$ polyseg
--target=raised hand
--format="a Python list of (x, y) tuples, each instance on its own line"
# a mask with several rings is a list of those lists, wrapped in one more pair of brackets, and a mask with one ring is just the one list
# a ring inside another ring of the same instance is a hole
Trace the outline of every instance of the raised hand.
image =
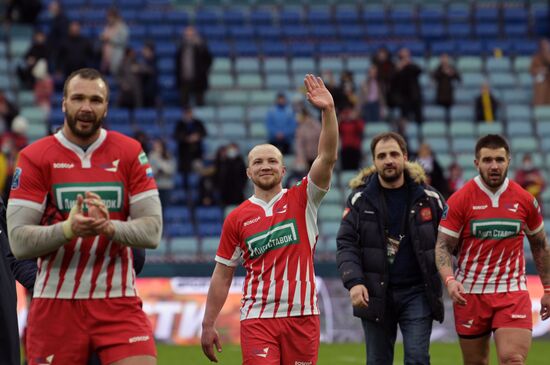
[(332, 96), (326, 87), (322, 79), (311, 74), (307, 74), (304, 80), (304, 84), (306, 88), (307, 93), (306, 94), (307, 99), (311, 104), (320, 109), (333, 108), (334, 106), (334, 101)]
[(94, 219), (98, 222), (104, 222), (95, 228), (97, 228), (97, 234), (102, 234), (108, 237), (112, 237), (114, 234), (114, 227), (110, 219), (109, 212), (103, 201), (99, 195), (95, 193), (91, 192), (86, 192), (86, 197), (84, 200), (88, 208), (88, 216)]

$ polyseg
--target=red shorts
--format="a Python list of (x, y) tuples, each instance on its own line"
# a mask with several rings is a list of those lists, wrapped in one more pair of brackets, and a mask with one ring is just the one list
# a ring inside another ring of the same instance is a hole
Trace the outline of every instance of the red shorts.
[(463, 294), (467, 302), (466, 306), (462, 306), (455, 303), (454, 307), (455, 327), (458, 335), (466, 337), (483, 335), (499, 328), (519, 328), (532, 329), (532, 306), (528, 291), (516, 291), (518, 292), (487, 294)]
[(320, 323), (319, 316), (307, 316), (261, 319), (248, 319), (241, 322), (241, 345), (243, 360), (243, 365), (315, 365), (317, 361), (320, 337)]
[(61, 364), (86, 365), (91, 351), (97, 352), (103, 364), (109, 364), (131, 356), (147, 355), (156, 357), (156, 350), (150, 322), (141, 308), (142, 303), (139, 297), (127, 297), (125, 298), (82, 300), (59, 299), (46, 299), (38, 298), (32, 300), (27, 325), (26, 348), (28, 365), (50, 364), (54, 365)]

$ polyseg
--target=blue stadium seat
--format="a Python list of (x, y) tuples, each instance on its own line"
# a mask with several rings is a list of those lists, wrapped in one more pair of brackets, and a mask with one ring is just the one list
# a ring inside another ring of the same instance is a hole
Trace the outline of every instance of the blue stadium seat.
[(284, 37), (290, 40), (302, 40), (306, 38), (309, 38), (310, 34), (309, 28), (302, 25), (297, 25), (292, 24), (288, 25), (283, 25), (281, 29)]
[(231, 26), (242, 26), (246, 23), (246, 18), (245, 14), (243, 10), (239, 8), (230, 8), (232, 9), (227, 9), (223, 12), (221, 17), (224, 24)]
[(516, 24), (518, 23), (523, 24), (527, 24), (528, 20), (528, 13), (526, 9), (522, 7), (505, 7), (503, 10), (503, 19), (506, 25), (509, 24)]
[[(163, 212), (163, 219), (167, 222), (173, 223), (174, 222), (191, 222), (191, 214), (189, 208), (186, 206), (172, 205), (165, 208)], [(182, 176), (179, 173), (178, 176)]]
[(481, 41), (473, 40), (457, 40), (457, 49), (460, 54), (469, 55), (480, 55), (483, 53), (484, 49), (483, 45)]
[(424, 23), (420, 25), (420, 31), (419, 33), (422, 38), (430, 40), (443, 39), (447, 35), (443, 23), (434, 22), (432, 23)]
[(318, 51), (319, 55), (323, 56), (332, 55), (341, 55), (344, 51), (344, 45), (340, 42), (320, 42)]
[(475, 29), (476, 36), (483, 39), (484, 38), (496, 37), (499, 36), (499, 28), (498, 23), (487, 23), (483, 22), (485, 23), (480, 23), (476, 24)]
[(506, 127), (507, 135), (510, 136), (533, 136), (535, 135), (533, 126), (531, 122), (527, 119), (518, 117), (519, 118), (512, 118), (511, 120), (509, 116)]
[(269, 56), (278, 57), (286, 56), (287, 52), (287, 48), (286, 43), (285, 43), (278, 41), (269, 41), (267, 42), (263, 42), (261, 46), (262, 52), (265, 56)]
[(412, 8), (394, 8), (396, 9), (391, 9), (388, 14), (388, 18), (392, 21), (394, 25), (397, 24), (414, 23), (416, 19), (416, 14)]
[(400, 23), (396, 24), (394, 24), (392, 34), (397, 37), (417, 37), (418, 34), (416, 26), (414, 24)]
[(165, 13), (165, 19), (173, 25), (182, 28), (182, 29), (190, 23), (188, 13), (182, 10), (176, 10), (172, 9), (172, 10)]
[(198, 26), (207, 25), (215, 25), (220, 24), (221, 18), (221, 14), (217, 11), (215, 11), (211, 9), (198, 9), (196, 13), (195, 14), (195, 22)]
[(383, 8), (377, 9), (367, 8), (361, 13), (364, 24), (365, 22), (367, 25), (374, 24), (382, 24), (386, 22), (386, 16), (385, 12)]
[(370, 54), (375, 51), (376, 47), (373, 46), (361, 40), (352, 40), (344, 43), (345, 53), (351, 56), (361, 56)]
[(227, 42), (221, 41), (217, 41), (215, 42), (210, 42), (209, 44), (209, 48), (211, 52), (215, 57), (215, 58), (220, 57), (228, 57), (232, 54), (232, 50), (230, 46)]
[(325, 24), (317, 24), (310, 26), (310, 32), (311, 36), (318, 39), (322, 43), (328, 39), (333, 39), (338, 36), (337, 35), (337, 30), (335, 26), (329, 23)]
[(480, 23), (493, 22), (498, 22), (499, 20), (499, 15), (498, 8), (496, 7), (483, 7), (485, 8), (478, 7), (474, 12), (474, 17), (479, 25)]
[(258, 9), (250, 12), (249, 17), (251, 24), (256, 25), (267, 26), (271, 26), (273, 23), (273, 19), (274, 15), (273, 12), (265, 9)]
[(509, 121), (514, 120), (529, 120), (531, 117), (531, 109), (529, 106), (525, 105), (511, 104), (513, 105), (508, 105), (506, 109), (506, 114), (507, 118)]
[(279, 21), (282, 26), (289, 25), (296, 25), (300, 24), (302, 20), (302, 16), (301, 11), (295, 8), (293, 9), (289, 8), (285, 8), (280, 11), (280, 12), (278, 17)]
[(524, 23), (520, 24), (505, 24), (504, 29), (504, 34), (508, 37), (527, 37), (528, 35), (528, 23)]
[(146, 10), (148, 11), (143, 11), (138, 13), (137, 17), (138, 21), (142, 24), (156, 25), (163, 24), (165, 16), (165, 12), (160, 10)]
[(342, 25), (347, 26), (352, 26), (359, 22), (359, 15), (357, 11), (357, 9), (346, 7), (337, 7), (335, 14), (335, 18), (336, 22)]
[(221, 234), (222, 224), (220, 223), (203, 223), (199, 222), (198, 225), (198, 232), (199, 236), (203, 237), (204, 236), (218, 236)]
[(422, 25), (430, 23), (433, 23), (442, 22), (446, 20), (446, 14), (442, 9), (428, 8), (422, 8), (418, 13), (418, 18), (419, 18)]
[(262, 40), (277, 41), (281, 41), (283, 33), (280, 27), (271, 25), (262, 25), (256, 27), (256, 33), (258, 37)]
[(362, 25), (356, 24), (352, 24), (348, 25), (346, 24), (342, 24), (342, 25), (338, 27), (337, 32), (339, 36), (341, 39), (352, 40), (359, 40), (365, 37), (365, 29)]
[(235, 42), (233, 47), (234, 55), (238, 57), (253, 56), (258, 56), (260, 53), (260, 49), (255, 41), (249, 40), (251, 41), (240, 40), (236, 42)]
[(179, 237), (192, 236), (196, 233), (195, 232), (193, 225), (190, 223), (179, 223), (175, 224), (167, 224), (165, 228), (166, 234), (170, 237)]
[(466, 38), (471, 36), (471, 24), (469, 23), (450, 23), (447, 28), (447, 32), (451, 38), (457, 39), (461, 39)]
[(326, 8), (312, 8), (306, 13), (306, 17), (307, 21), (311, 24), (329, 24), (332, 22), (332, 18), (330, 9)]
[(253, 42), (255, 34), (254, 29), (252, 26), (232, 26), (228, 27), (228, 32), (231, 38), (232, 38), (236, 41)]
[(292, 43), (290, 44), (288, 49), (289, 53), (292, 57), (312, 57), (314, 56), (316, 52), (316, 48), (314, 43), (308, 42), (305, 42), (301, 43)]
[(368, 36), (374, 38), (374, 39), (381, 38), (385, 38), (390, 37), (391, 33), (390, 31), (390, 27), (386, 24), (370, 24), (370, 22), (367, 26), (366, 32)]
[(456, 45), (454, 41), (436, 41), (431, 44), (431, 49), (432, 55), (439, 55), (443, 53), (446, 53), (452, 56), (456, 53)]

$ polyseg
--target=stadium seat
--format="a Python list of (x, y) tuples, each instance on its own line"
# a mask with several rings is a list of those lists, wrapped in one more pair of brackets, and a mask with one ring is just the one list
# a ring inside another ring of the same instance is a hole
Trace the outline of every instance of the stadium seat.
[(275, 74), (284, 74), (288, 72), (288, 64), (286, 58), (282, 57), (271, 57), (273, 58), (268, 58), (264, 59), (263, 67), (266, 74), (267, 75), (274, 73)]
[(531, 57), (527, 56), (517, 56), (514, 61), (514, 70), (517, 72), (525, 72), (529, 71), (531, 63)]
[(538, 139), (532, 136), (530, 137), (517, 137), (508, 135), (509, 138), (512, 152), (515, 153), (521, 153), (530, 152), (538, 150)]
[(258, 58), (256, 57), (240, 57), (235, 60), (235, 70), (238, 74), (245, 73), (252, 73), (256, 74), (260, 72), (260, 62)]
[(501, 134), (505, 131), (504, 130), (502, 123), (495, 121), (491, 123), (477, 123), (477, 128), (478, 136), (482, 136), (488, 134)]
[(507, 135), (512, 136), (534, 136), (534, 129), (532, 123), (528, 120), (523, 119), (519, 118), (509, 119), (506, 126)]
[(245, 107), (241, 105), (237, 105), (233, 106), (222, 106), (218, 108), (218, 119), (223, 123), (230, 122), (243, 123), (245, 120)]
[(222, 135), (230, 140), (239, 141), (246, 140), (247, 134), (246, 125), (242, 122), (223, 122), (221, 125)]
[[(422, 123), (421, 131), (424, 138), (428, 137), (441, 136), (447, 136), (447, 126), (445, 122), (444, 123), (443, 118), (436, 121), (430, 121)], [(442, 108), (438, 107), (437, 108), (442, 110)]]
[(525, 105), (511, 104), (513, 105), (508, 105), (506, 109), (506, 114), (508, 121), (521, 120), (523, 121), (527, 119), (528, 122), (531, 117), (531, 109), (529, 106)]
[(475, 137), (475, 126), (472, 120), (465, 121), (461, 121), (453, 120), (449, 128), (449, 134), (452, 139), (459, 137)]
[(297, 57), (291, 59), (291, 64), (290, 62), (292, 74), (293, 73), (300, 73), (304, 75), (308, 73), (313, 73), (315, 74), (319, 72), (317, 72), (317, 68), (314, 62), (314, 59), (310, 58), (305, 58)]
[(477, 73), (482, 71), (483, 63), (482, 58), (473, 56), (463, 56), (461, 57), (460, 57), (457, 63), (457, 67), (459, 71), (463, 73), (466, 72), (475, 72)]
[[(267, 106), (272, 105), (276, 97), (276, 90), (255, 90), (250, 92), (250, 97), (248, 101), (248, 106)], [(277, 90), (278, 91), (281, 89)]]
[(261, 76), (258, 74), (239, 74), (237, 78), (237, 85), (236, 83), (237, 88), (250, 89), (261, 89), (263, 86), (263, 82)]
[(343, 202), (339, 204), (331, 203), (321, 204), (318, 214), (318, 219), (323, 222), (328, 221), (334, 221), (339, 222), (342, 218), (343, 206)]
[(423, 142), (425, 142), (429, 144), (434, 152), (434, 153), (438, 154), (443, 153), (449, 153), (450, 151), (450, 146), (447, 137), (437, 137), (427, 136), (429, 137), (424, 137)]
[(341, 73), (344, 69), (344, 65), (341, 57), (322, 57), (319, 61), (319, 68), (322, 70), (330, 70), (336, 73)]
[(536, 106), (534, 109), (534, 114), (535, 118), (538, 122), (545, 121), (550, 121), (550, 106)]
[(215, 255), (219, 245), (220, 240), (219, 236), (214, 236), (216, 237), (203, 237), (201, 240), (201, 250), (202, 254), (213, 259)]
[(456, 120), (473, 120), (474, 116), (473, 115), (473, 110), (472, 106), (468, 105), (456, 105), (452, 107), (451, 112), (451, 118), (453, 121)]
[[(239, 106), (246, 105), (250, 99), (250, 93), (256, 92), (254, 90), (248, 91), (237, 88), (236, 90), (226, 91), (221, 91), (219, 98), (219, 104), (228, 106), (229, 105), (235, 105)], [(247, 88), (241, 84), (237, 84), (242, 88)], [(256, 76), (258, 75), (253, 75)]]
[(169, 244), (167, 241), (168, 248), (167, 251), (173, 255), (184, 255), (186, 256), (191, 255), (193, 256), (197, 254), (199, 245), (197, 237), (191, 236), (193, 237), (176, 237), (169, 240)]
[(250, 124), (250, 136), (254, 138), (259, 138), (265, 140), (267, 140), (267, 131), (265, 125), (265, 123), (261, 122), (254, 122)]
[(267, 74), (266, 79), (266, 88), (279, 91), (280, 90), (287, 90), (292, 88), (292, 84), (290, 79), (287, 74)]

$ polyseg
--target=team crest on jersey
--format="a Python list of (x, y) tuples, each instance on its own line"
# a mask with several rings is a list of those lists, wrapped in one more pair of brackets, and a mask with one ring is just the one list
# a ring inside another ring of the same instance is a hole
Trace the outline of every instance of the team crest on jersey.
[(522, 223), (520, 220), (508, 219), (487, 219), (483, 220), (472, 220), (470, 224), (472, 235), (477, 238), (484, 239), (496, 239), (494, 240), (504, 239), (517, 236), (521, 230)]
[(14, 190), (18, 189), (20, 185), (20, 180), (22, 172), (22, 169), (19, 167), (17, 167), (14, 172), (11, 185), (11, 189)]
[[(99, 195), (110, 212), (117, 212), (122, 211), (124, 195), (124, 188), (121, 182), (95, 183), (91, 183), (78, 183), (56, 184), (53, 187), (53, 191), (56, 204), (59, 210), (63, 212), (68, 213), (75, 203), (78, 195), (84, 196), (86, 191), (90, 191)], [(83, 210), (87, 210), (86, 205)]]
[(269, 251), (281, 248), (289, 245), (299, 243), (298, 229), (295, 219), (287, 219), (271, 227), (267, 230), (251, 236), (245, 239), (246, 244), (250, 253), (250, 258), (254, 259)]
[(138, 158), (139, 161), (141, 165), (144, 165), (148, 163), (148, 159), (146, 153), (142, 151), (139, 155)]

